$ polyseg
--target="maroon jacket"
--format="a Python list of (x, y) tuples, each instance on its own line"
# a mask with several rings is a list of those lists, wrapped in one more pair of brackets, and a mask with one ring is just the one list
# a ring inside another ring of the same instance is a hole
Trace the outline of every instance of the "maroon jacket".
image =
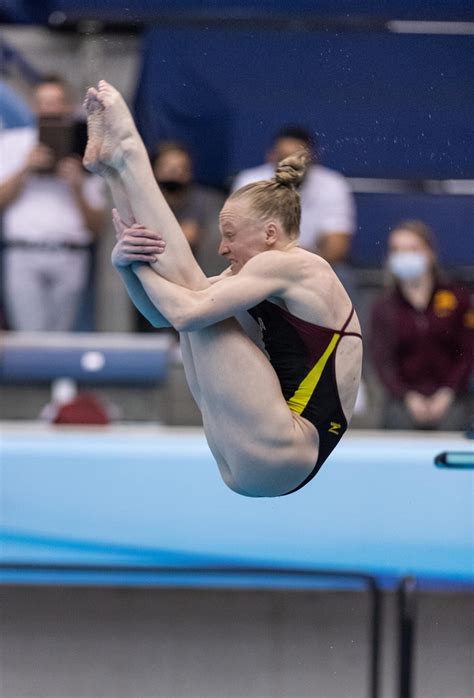
[(423, 311), (416, 310), (405, 298), (397, 287), (392, 289), (377, 300), (373, 306), (370, 345), (372, 357), (381, 381), (390, 393), (401, 400), (410, 389), (430, 397), (440, 387), (448, 387), (459, 393), (466, 389), (473, 366), (473, 342), (474, 312), (470, 307), (469, 293), (466, 289), (439, 282), (435, 287), (427, 309)]

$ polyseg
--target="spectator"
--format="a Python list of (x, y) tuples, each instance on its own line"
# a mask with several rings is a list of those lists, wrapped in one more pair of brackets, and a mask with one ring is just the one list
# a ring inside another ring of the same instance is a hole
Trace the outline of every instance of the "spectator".
[[(73, 105), (68, 86), (60, 77), (52, 76), (41, 81), (35, 88), (33, 98), (38, 127), (9, 128), (0, 135), (0, 211), (3, 216), (4, 278), (4, 299), (8, 325), (12, 330), (33, 331), (67, 331), (73, 329), (87, 286), (90, 264), (90, 245), (103, 230), (105, 201), (100, 178), (88, 175), (82, 167), (80, 155), (69, 151), (57, 158), (54, 149), (39, 141), (39, 125), (42, 119), (48, 119), (50, 124), (63, 125), (73, 120)], [(69, 132), (65, 128), (56, 130), (58, 134)]]
[[(180, 224), (198, 262), (207, 276), (214, 276), (220, 274), (226, 266), (226, 262), (218, 253), (220, 237), (219, 230), (219, 213), (225, 200), (224, 195), (209, 187), (202, 186), (194, 182), (193, 164), (191, 154), (185, 145), (176, 141), (163, 141), (158, 144), (152, 162), (154, 175), (167, 202)], [(139, 311), (135, 311), (136, 327), (139, 331), (153, 331), (152, 327)]]
[(472, 367), (472, 342), (473, 312), (467, 290), (445, 282), (439, 270), (431, 231), (422, 221), (405, 221), (396, 226), (389, 236), (387, 266), (391, 285), (385, 294), (376, 301), (372, 311), (371, 350), (376, 370), (390, 398), (386, 401), (383, 427), (395, 429), (429, 429), (460, 430), (468, 427), (469, 407), (468, 383)]
[(162, 142), (158, 146), (153, 162), (154, 174), (169, 205), (178, 220), (199, 264), (208, 277), (218, 274), (225, 268), (225, 263), (218, 254), (219, 239), (218, 216), (224, 202), (224, 196), (213, 189), (196, 184), (193, 180), (193, 165), (191, 155), (185, 146), (176, 142)]
[(271, 178), (278, 162), (302, 148), (308, 150), (314, 162), (309, 168), (300, 189), (302, 211), (300, 245), (310, 251), (317, 252), (335, 267), (336, 272), (341, 271), (344, 277), (343, 266), (348, 260), (352, 236), (355, 225), (355, 207), (352, 195), (345, 178), (339, 173), (322, 166), (316, 159), (314, 138), (305, 129), (298, 127), (288, 127), (280, 130), (276, 135), (268, 155), (266, 164), (240, 172), (234, 180), (233, 191), (251, 182)]

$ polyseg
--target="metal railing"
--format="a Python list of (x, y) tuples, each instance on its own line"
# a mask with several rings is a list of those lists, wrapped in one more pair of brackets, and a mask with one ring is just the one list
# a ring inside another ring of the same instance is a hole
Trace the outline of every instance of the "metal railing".
[[(189, 575), (202, 576), (253, 577), (262, 580), (290, 578), (294, 580), (306, 581), (328, 579), (344, 581), (364, 585), (367, 591), (369, 600), (369, 621), (368, 625), (369, 643), (369, 655), (367, 683), (368, 687), (367, 698), (378, 698), (379, 694), (381, 629), (382, 622), (381, 603), (381, 591), (375, 576), (355, 571), (341, 571), (322, 569), (288, 568), (257, 566), (196, 566), (179, 567), (151, 565), (112, 565), (108, 566), (80, 564), (74, 565), (19, 563), (0, 563), (0, 572), (17, 572), (99, 574), (152, 574), (162, 577), (170, 576), (177, 577)], [(310, 587), (307, 591), (317, 591)]]
[(414, 654), (415, 633), (416, 611), (416, 581), (414, 577), (405, 577), (400, 580), (397, 591), (398, 633), (398, 650), (399, 654), (398, 681), (398, 698), (413, 698)]
[[(413, 698), (414, 692), (415, 650), (416, 628), (417, 600), (418, 585), (416, 578), (412, 576), (406, 576), (400, 579), (397, 589), (398, 642), (398, 698)], [(455, 470), (469, 470), (474, 468), (474, 455), (472, 451), (447, 451), (437, 454), (434, 459), (434, 464), (439, 468)]]

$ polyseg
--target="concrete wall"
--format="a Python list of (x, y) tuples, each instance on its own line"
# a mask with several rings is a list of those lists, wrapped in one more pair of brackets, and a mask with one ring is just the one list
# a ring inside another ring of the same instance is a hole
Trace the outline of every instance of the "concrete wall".
[[(5, 698), (366, 698), (366, 595), (344, 592), (331, 593), (191, 590), (4, 587), (0, 590), (2, 610), (0, 695)], [(473, 601), (467, 595), (429, 594), (420, 596), (417, 650), (416, 698), (470, 698), (472, 677), (469, 660), (472, 649), (469, 609)], [(391, 595), (385, 597), (385, 626), (382, 698), (395, 698), (394, 603)]]

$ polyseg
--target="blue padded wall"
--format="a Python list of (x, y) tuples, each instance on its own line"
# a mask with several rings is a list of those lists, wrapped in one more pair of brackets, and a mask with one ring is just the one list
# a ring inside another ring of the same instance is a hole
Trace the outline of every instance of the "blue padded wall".
[(53, 346), (47, 347), (39, 345), (3, 347), (0, 353), (0, 382), (10, 383), (49, 382), (58, 378), (66, 377), (87, 383), (140, 384), (150, 385), (161, 382), (166, 378), (169, 365), (169, 353), (166, 348), (159, 351), (156, 346), (148, 349), (132, 348), (103, 348), (98, 340), (96, 344), (91, 343), (89, 349), (82, 346)]
[(441, 264), (449, 266), (462, 265), (474, 265), (474, 236), (473, 232), (474, 212), (474, 196), (429, 195), (425, 194), (356, 194), (356, 199), (358, 226), (358, 231), (354, 238), (353, 251), (354, 262), (362, 266), (377, 266), (383, 262), (389, 230), (403, 220), (412, 219), (421, 219), (430, 225), (435, 233)]
[(262, 161), (271, 136), (282, 124), (296, 122), (307, 126), (319, 136), (324, 163), (352, 176), (426, 178), (474, 178), (474, 161), (470, 155), (470, 126), (474, 121), (474, 89), (469, 69), (474, 64), (473, 36), (430, 36), (372, 33), (196, 29), (152, 29), (145, 38), (142, 68), (136, 99), (136, 116), (143, 136), (150, 150), (161, 138), (176, 138), (186, 141), (195, 152), (200, 181), (217, 184), (243, 168), (255, 165)]

